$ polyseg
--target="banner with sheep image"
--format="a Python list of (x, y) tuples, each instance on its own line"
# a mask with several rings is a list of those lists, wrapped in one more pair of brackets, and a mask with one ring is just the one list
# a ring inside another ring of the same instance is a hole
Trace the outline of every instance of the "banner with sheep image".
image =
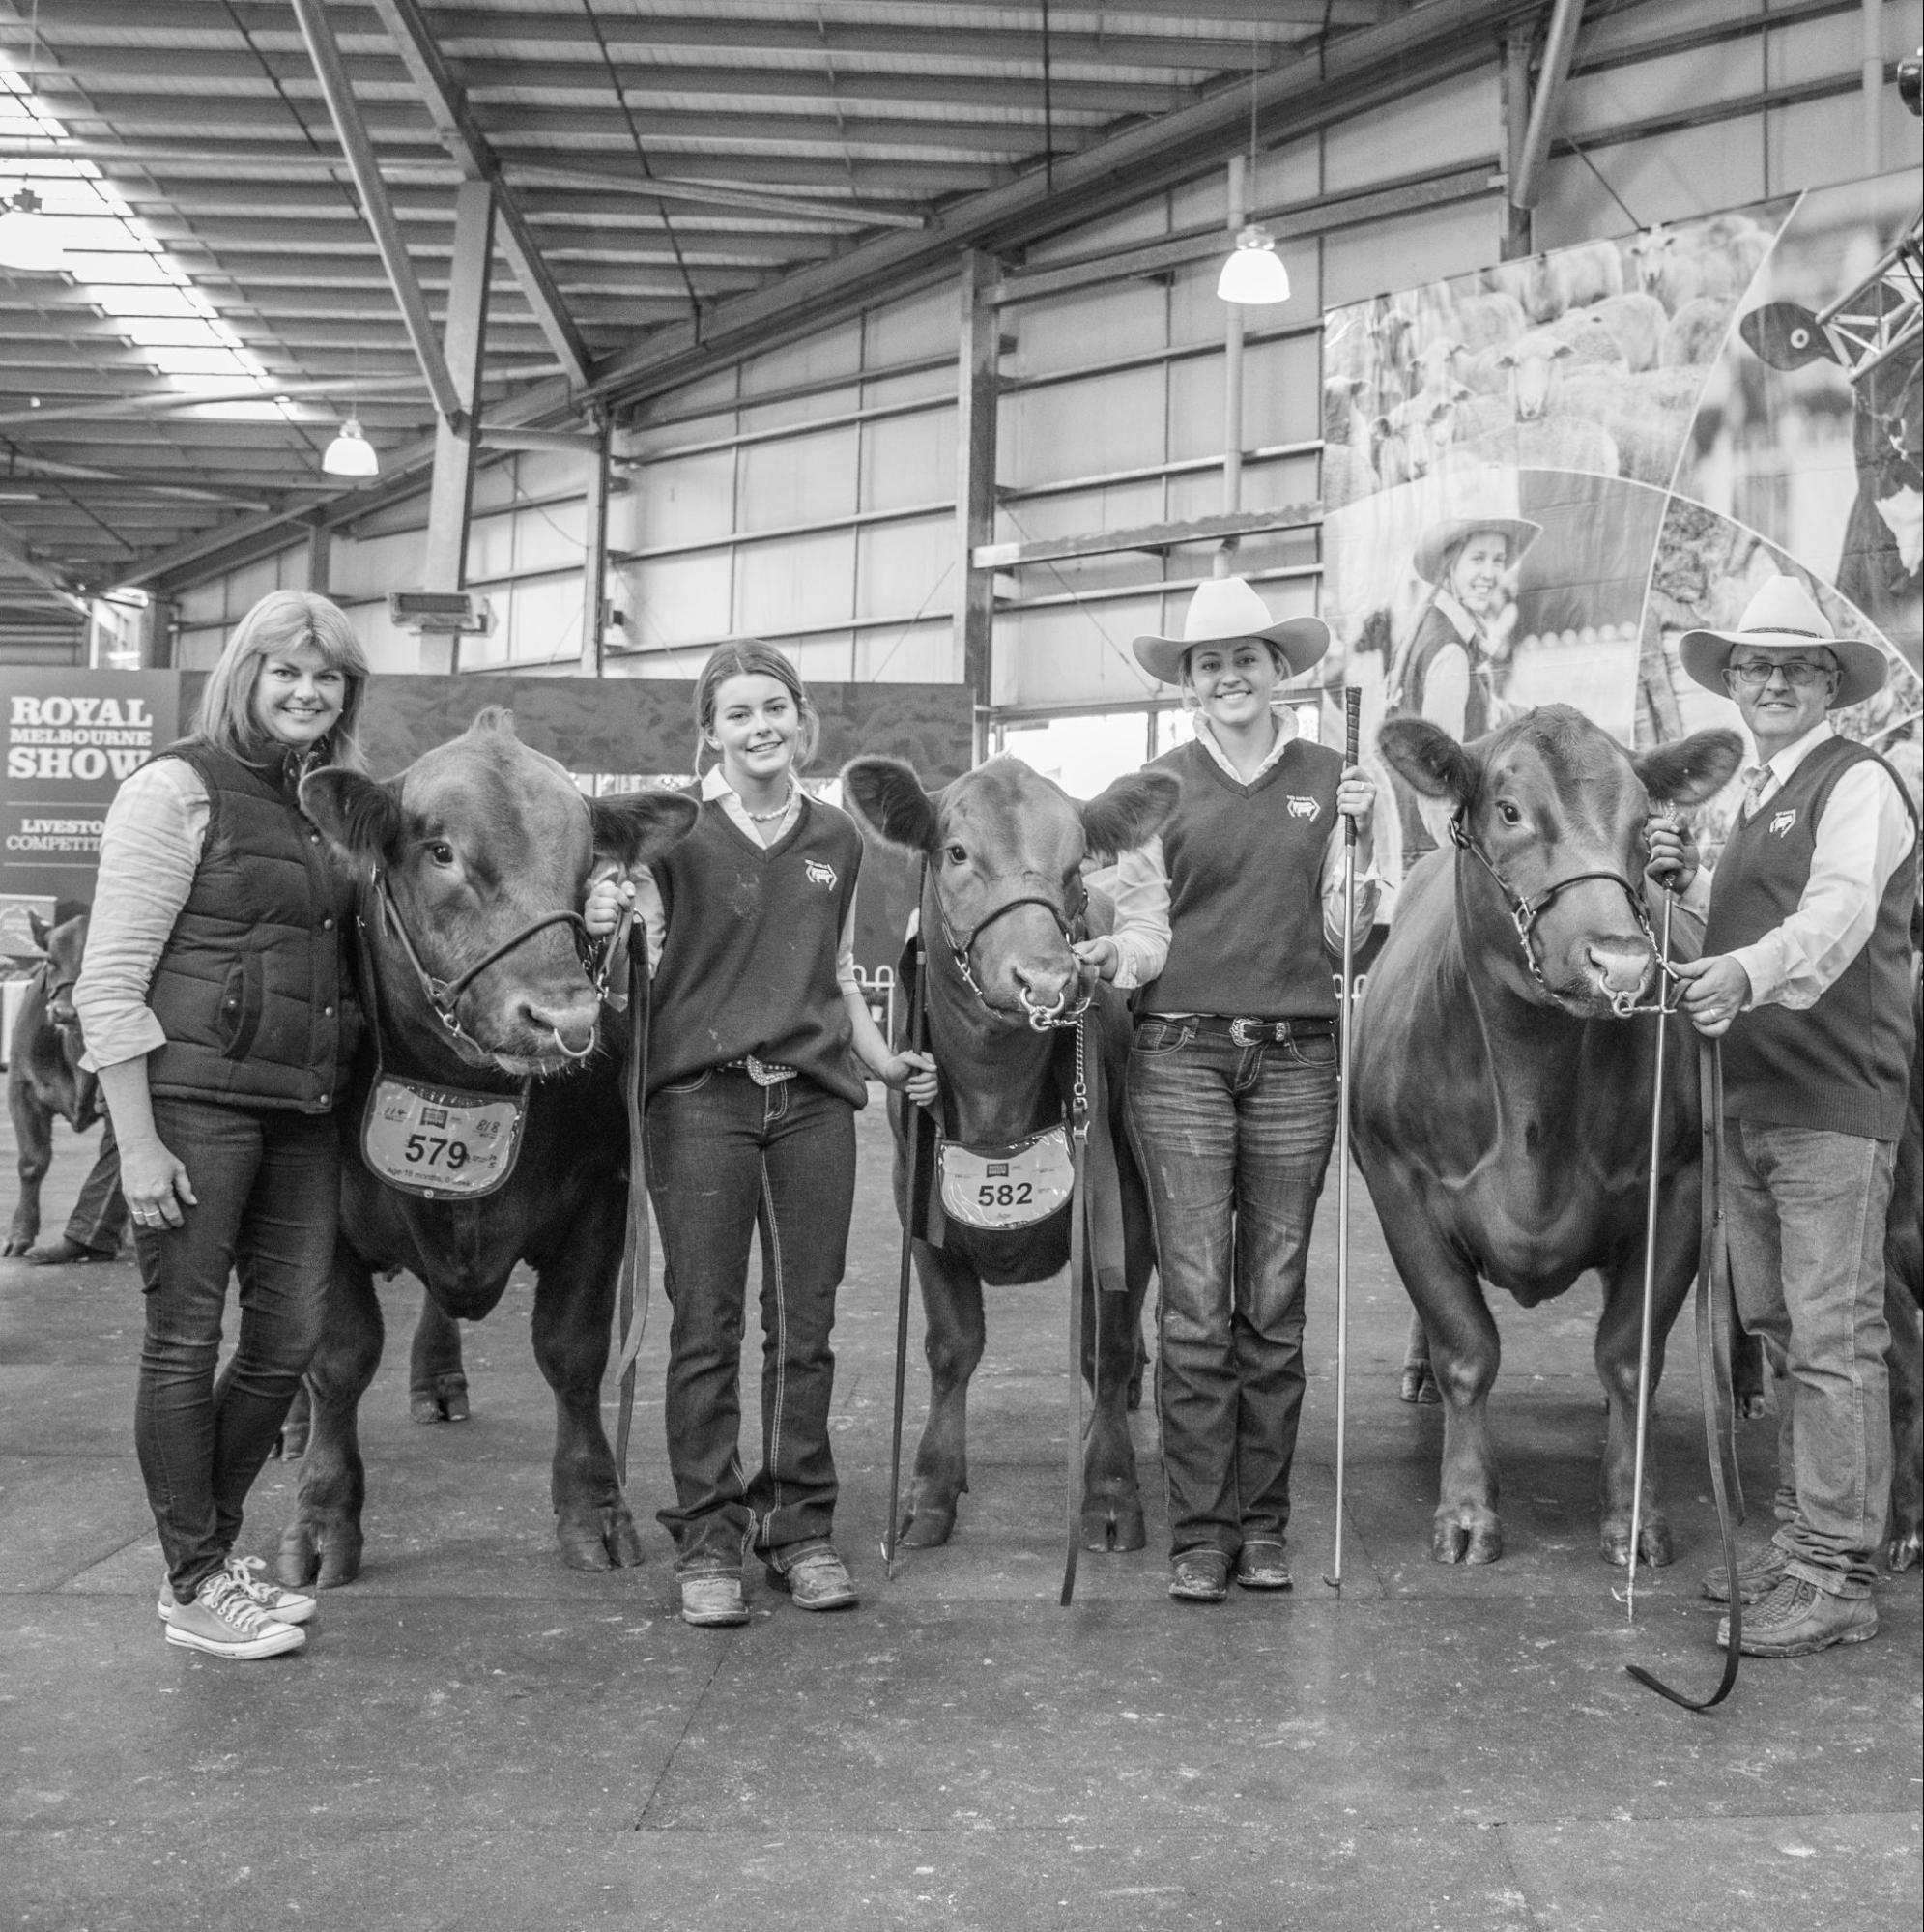
[[(1880, 700), (1845, 727), (1915, 763), (1920, 523), (1915, 175), (1806, 193), (1615, 241), (1596, 241), (1332, 311), (1324, 334), (1324, 611), (1338, 639), (1323, 676), (1363, 687), (1365, 746), (1385, 715), (1418, 712), (1467, 737), (1536, 703), (1571, 702), (1627, 742), (1648, 744), (1696, 727), (1715, 701), (1681, 677), (1673, 642), (1691, 623), (1732, 621), (1766, 570), (1799, 571), (1840, 626), (1894, 648), (1896, 675)], [(1402, 809), (1379, 817), (1389, 876), (1435, 843), (1441, 829), (1390, 773), (1378, 770)], [(1878, 345), (1897, 344), (1865, 374)]]

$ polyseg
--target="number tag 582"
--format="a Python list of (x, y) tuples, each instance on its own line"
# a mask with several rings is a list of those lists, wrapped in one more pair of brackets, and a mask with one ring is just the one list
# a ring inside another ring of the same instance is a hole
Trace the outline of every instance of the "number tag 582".
[(1045, 1219), (1067, 1203), (1072, 1194), (1073, 1168), (1066, 1129), (1059, 1125), (1010, 1148), (973, 1150), (943, 1140), (939, 1150), (939, 1175), (943, 1206), (949, 1217), (969, 1226), (991, 1229), (1021, 1227)]
[(509, 1178), (519, 1152), (526, 1099), (420, 1085), (382, 1072), (370, 1094), (362, 1123), (362, 1153), (370, 1171), (386, 1184), (429, 1198), (471, 1198), (492, 1193)]

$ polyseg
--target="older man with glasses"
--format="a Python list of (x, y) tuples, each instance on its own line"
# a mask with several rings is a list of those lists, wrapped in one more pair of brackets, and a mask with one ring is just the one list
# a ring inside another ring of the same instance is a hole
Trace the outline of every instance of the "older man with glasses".
[(1687, 832), (1651, 822), (1651, 874), (1677, 885), (1687, 908), (1707, 916), (1704, 958), (1679, 966), (1682, 1004), (1700, 1033), (1724, 1037), (1727, 1211), (1734, 1286), (1744, 1321), (1787, 1369), (1790, 1415), (1772, 1543), (1704, 1585), (1712, 1600), (1758, 1605), (1742, 1624), (1741, 1650), (1757, 1657), (1796, 1656), (1876, 1635), (1876, 1549), (1887, 1509), (1891, 1470), (1882, 1249), (1895, 1146), (1903, 1127), (1915, 1012), (1910, 936), (1917, 890), (1915, 816), (1895, 772), (1870, 749), (1837, 735), (1826, 713), (1866, 700), (1885, 682), (1889, 660), (1877, 645), (1836, 635), (1800, 581), (1780, 575), (1762, 586), (1734, 632), (1689, 631), (1679, 651), (1693, 680), (1736, 702), (1757, 748), (1741, 814), (1711, 878)]

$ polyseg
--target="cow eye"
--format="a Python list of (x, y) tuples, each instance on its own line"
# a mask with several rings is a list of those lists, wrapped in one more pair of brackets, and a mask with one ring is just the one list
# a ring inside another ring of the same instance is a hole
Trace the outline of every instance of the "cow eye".
[(959, 865), (966, 863), (968, 855), (964, 848), (959, 844), (952, 843), (947, 847), (945, 855), (952, 864)]
[(444, 841), (438, 841), (430, 844), (427, 849), (429, 859), (438, 866), (452, 867), (456, 861), (456, 854), (451, 845)]
[(1521, 822), (1521, 814), (1513, 804), (1507, 800), (1498, 802), (1497, 810), (1499, 817), (1506, 825), (1514, 826)]

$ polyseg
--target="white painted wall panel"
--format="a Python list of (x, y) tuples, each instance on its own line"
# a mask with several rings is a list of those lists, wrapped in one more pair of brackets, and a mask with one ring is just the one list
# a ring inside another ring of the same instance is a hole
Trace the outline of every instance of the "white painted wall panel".
[(644, 549), (703, 540), (733, 528), (735, 474), (735, 453), (729, 449), (661, 462), (648, 462), (629, 472), (634, 490), (621, 510), (611, 505), (611, 532), (619, 524), (624, 529), (620, 546)]
[(776, 529), (853, 514), (857, 508), (857, 434), (853, 426), (745, 447), (739, 453), (740, 479), (738, 500), (743, 530)]
[(1163, 291), (1153, 283), (1108, 284), (1051, 301), (1025, 304), (1003, 312), (1004, 331), (1017, 334), (1019, 347), (1004, 364), (1004, 373), (1012, 377), (1053, 373), (1114, 360), (1163, 346), (1166, 340), (1166, 305)]
[(868, 366), (885, 366), (920, 360), (933, 356), (951, 356), (956, 352), (959, 309), (958, 297), (954, 286), (942, 286), (871, 311), (864, 321), (865, 360)]
[(1005, 484), (1028, 484), (1068, 479), (1163, 462), (1164, 371), (1158, 366), (1125, 371), (1073, 385), (1054, 386), (1027, 393), (1003, 412), (998, 479)]
[(827, 533), (755, 544), (736, 555), (735, 631), (775, 638), (798, 627), (818, 625), (851, 617), (854, 577), (855, 532), (845, 530)]
[(949, 611), (955, 602), (956, 526), (952, 515), (921, 521), (865, 527), (856, 533), (856, 562), (852, 615), (866, 619)]
[(1441, 171), (1498, 153), (1501, 143), (1501, 118), (1495, 65), (1433, 87), (1412, 90), (1393, 106), (1345, 123), (1324, 134), (1324, 192), (1338, 192), (1427, 171)]
[(650, 560), (619, 568), (623, 603), (630, 615), (634, 640), (650, 651), (685, 646), (694, 641), (727, 635), (733, 628), (732, 560), (727, 549), (714, 549), (681, 557)]
[(855, 633), (851, 673), (856, 681), (897, 681), (960, 682), (963, 672), (952, 623), (945, 620), (909, 625), (899, 630), (874, 630)]
[(1432, 209), (1362, 227), (1347, 228), (1323, 238), (1324, 302), (1329, 308), (1397, 289), (1473, 271), (1498, 259), (1499, 210), (1493, 198), (1487, 202), (1467, 203)]
[(865, 423), (862, 428), (859, 504), (863, 511), (897, 508), (954, 500), (957, 479), (956, 409), (952, 404), (944, 409)]

